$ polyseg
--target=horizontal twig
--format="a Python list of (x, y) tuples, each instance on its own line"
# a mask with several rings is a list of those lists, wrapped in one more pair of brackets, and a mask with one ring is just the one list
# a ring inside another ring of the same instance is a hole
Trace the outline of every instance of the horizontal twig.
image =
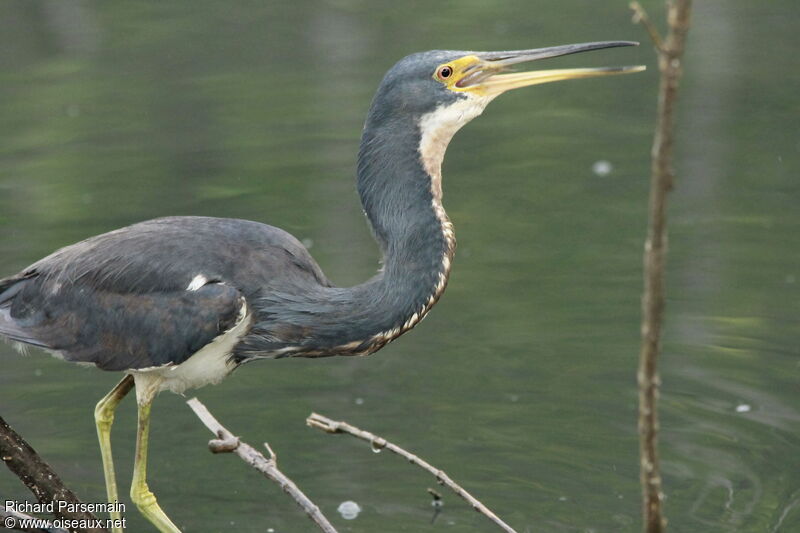
[(186, 402), (208, 429), (219, 438), (209, 441), (209, 449), (214, 453), (234, 453), (252, 467), (279, 485), (286, 493), (290, 495), (316, 525), (323, 531), (327, 533), (337, 533), (335, 529), (314, 503), (299, 489), (296, 484), (277, 468), (277, 457), (266, 442), (265, 446), (270, 456), (268, 460), (261, 452), (241, 441), (218, 422), (203, 404), (195, 397)]
[(503, 521), (494, 513), (462, 487), (456, 483), (442, 470), (435, 468), (423, 459), (386, 440), (367, 431), (362, 430), (343, 421), (336, 421), (316, 413), (312, 413), (306, 420), (307, 425), (321, 430), (328, 433), (346, 433), (365, 441), (369, 442), (374, 450), (386, 449), (404, 458), (409, 462), (416, 465), (432, 474), (440, 484), (446, 486), (467, 502), (477, 511), (486, 516), (507, 533), (516, 533), (516, 531)]

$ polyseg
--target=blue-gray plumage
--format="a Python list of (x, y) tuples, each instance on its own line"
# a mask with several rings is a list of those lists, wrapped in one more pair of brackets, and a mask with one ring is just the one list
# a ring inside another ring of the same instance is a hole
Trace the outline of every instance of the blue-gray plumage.
[(510, 89), (544, 82), (637, 71), (639, 67), (553, 70), (502, 74), (515, 63), (597, 49), (635, 44), (628, 42), (606, 42), (509, 52), (432, 51), (406, 57), (389, 70), (380, 85), (367, 115), (358, 156), (357, 188), (366, 215), (383, 254), (383, 267), (373, 278), (352, 288), (335, 287), (298, 240), (280, 229), (256, 222), (202, 217), (170, 217), (143, 222), (91, 238), (58, 251), (0, 283), (0, 338), (44, 348), (66, 359), (129, 374), (97, 407), (96, 414), (110, 502), (117, 498), (109, 440), (113, 409), (135, 382), (140, 418), (132, 499), (161, 532), (178, 531), (155, 502), (145, 483), (146, 444), (150, 402), (161, 389), (181, 390), (218, 381), (241, 363), (255, 359), (294, 356), (368, 355), (415, 326), (438, 300), (446, 285), (455, 248), (454, 232), (441, 203), (441, 164), (447, 144), (458, 129), (481, 112), (492, 99)]
[[(254, 301), (272, 289), (298, 293), (306, 286), (328, 287), (329, 283), (301, 243), (282, 230), (254, 222), (203, 217), (172, 217), (148, 221), (94, 237), (60, 250), (31, 266), (18, 276), (0, 282), (0, 306), (8, 311), (0, 320), (0, 332), (14, 340), (61, 352), (67, 360), (93, 363), (105, 370), (126, 370), (180, 363), (232, 326), (239, 313), (239, 297)], [(193, 291), (186, 290), (189, 284), (199, 273), (208, 279), (205, 285)]]

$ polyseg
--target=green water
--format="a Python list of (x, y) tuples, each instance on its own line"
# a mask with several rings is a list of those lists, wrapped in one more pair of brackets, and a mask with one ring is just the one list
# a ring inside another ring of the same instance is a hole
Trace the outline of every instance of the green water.
[[(639, 511), (635, 371), (637, 362), (640, 278), (656, 76), (651, 48), (646, 46), (553, 60), (552, 67), (648, 63), (645, 74), (542, 86), (505, 95), (455, 137), (445, 162), (445, 205), (456, 227), (459, 246), (448, 291), (423, 325), (371, 358), (279, 361), (247, 365), (220, 385), (196, 392), (222, 422), (253, 445), (269, 440), (283, 468), (344, 532), (493, 531), (493, 525), (444, 490), (445, 507), (431, 526), (430, 478), (388, 453), (374, 454), (362, 442), (305, 428), (304, 419), (312, 410), (350, 421), (415, 451), (462, 483), (520, 532), (638, 531)], [(625, 2), (541, 1), (398, 2), (355, 0), (272, 2), (6, 2), (0, 3), (0, 275), (13, 273), (58, 247), (139, 220), (165, 215), (194, 214), (247, 218), (275, 224), (304, 239), (330, 278), (343, 285), (359, 283), (376, 271), (378, 256), (353, 191), (354, 159), (365, 110), (384, 71), (405, 54), (430, 48), (509, 49), (608, 39), (647, 39), (630, 21)], [(666, 504), (672, 532), (800, 532), (800, 190), (799, 9), (795, 0), (696, 2), (678, 118), (677, 188), (672, 198), (661, 437)], [(154, 405), (149, 479), (165, 510), (185, 531), (302, 532), (314, 529), (292, 502), (233, 456), (211, 456), (205, 444), (210, 435), (177, 395), (163, 394)], [(68, 365), (36, 352), (25, 358), (0, 345), (0, 413), (30, 441), (85, 501), (102, 501), (104, 488), (92, 417), (93, 405), (120, 376)], [(113, 440), (121, 487), (129, 486), (136, 410), (129, 399), (119, 410)], [(15, 477), (0, 469), (0, 500), (29, 497)], [(348, 499), (364, 508), (353, 522), (342, 519), (335, 508)], [(130, 506), (129, 531), (152, 530)], [(611, 173), (600, 177), (591, 170), (596, 161), (611, 162)], [(662, 20), (661, 2), (644, 2), (656, 19)]]

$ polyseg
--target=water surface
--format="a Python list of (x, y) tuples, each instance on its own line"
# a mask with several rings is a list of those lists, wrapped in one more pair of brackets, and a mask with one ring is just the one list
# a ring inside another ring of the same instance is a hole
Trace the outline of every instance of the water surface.
[[(308, 430), (303, 421), (312, 410), (349, 421), (395, 441), (447, 471), (521, 532), (638, 531), (639, 511), (635, 371), (637, 362), (640, 279), (656, 74), (650, 46), (554, 60), (553, 67), (647, 63), (651, 70), (641, 75), (549, 85), (505, 95), (455, 137), (444, 164), (446, 204), (460, 243), (448, 291), (423, 324), (371, 358), (272, 361), (245, 366), (222, 384), (196, 393), (222, 422), (253, 445), (268, 440), (282, 467), (343, 531), (491, 531), (492, 525), (445, 491), (445, 507), (433, 524), (427, 476), (386, 453), (375, 455), (362, 442)], [(364, 114), (381, 75), (401, 56), (427, 48), (510, 49), (606, 39), (647, 39), (642, 30), (630, 24), (624, 3), (524, 1), (411, 3), (301, 0), (289, 3), (237, 2), (151, 3), (6, 1), (0, 7), (0, 271), (8, 275), (59, 247), (103, 231), (157, 216), (191, 214), (247, 218), (278, 225), (305, 241), (330, 278), (345, 286), (366, 280), (378, 267), (378, 253), (363, 219), (353, 186), (355, 155)], [(797, 33), (798, 7), (791, 0), (698, 2), (680, 103), (677, 189), (672, 198), (667, 320), (663, 365), (662, 430), (666, 508), (673, 531), (800, 531), (800, 346), (800, 215)], [(233, 457), (209, 455), (206, 431), (178, 396), (165, 393), (155, 402), (149, 479), (165, 510), (186, 531), (311, 531), (312, 527), (291, 501)], [(22, 433), (86, 501), (102, 501), (104, 488), (92, 417), (92, 407), (120, 376), (64, 364), (37, 352), (25, 358), (0, 345), (0, 414)], [(130, 484), (135, 420), (134, 404), (121, 406), (113, 434), (121, 487)], [(28, 497), (24, 488), (8, 472), (0, 472), (0, 499)], [(363, 509), (355, 520), (345, 521), (335, 509), (350, 499)], [(131, 531), (150, 530), (136, 512), (129, 513)], [(598, 160), (612, 164), (604, 177), (591, 170)]]

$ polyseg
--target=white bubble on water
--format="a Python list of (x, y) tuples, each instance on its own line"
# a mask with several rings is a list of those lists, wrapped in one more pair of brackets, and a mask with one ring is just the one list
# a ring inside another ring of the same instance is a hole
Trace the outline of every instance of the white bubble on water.
[(344, 519), (348, 520), (352, 520), (356, 518), (362, 510), (360, 506), (354, 501), (345, 501), (338, 506), (337, 510)]
[(599, 177), (603, 177), (608, 175), (612, 172), (613, 168), (612, 164), (606, 160), (599, 160), (592, 164), (592, 172)]

